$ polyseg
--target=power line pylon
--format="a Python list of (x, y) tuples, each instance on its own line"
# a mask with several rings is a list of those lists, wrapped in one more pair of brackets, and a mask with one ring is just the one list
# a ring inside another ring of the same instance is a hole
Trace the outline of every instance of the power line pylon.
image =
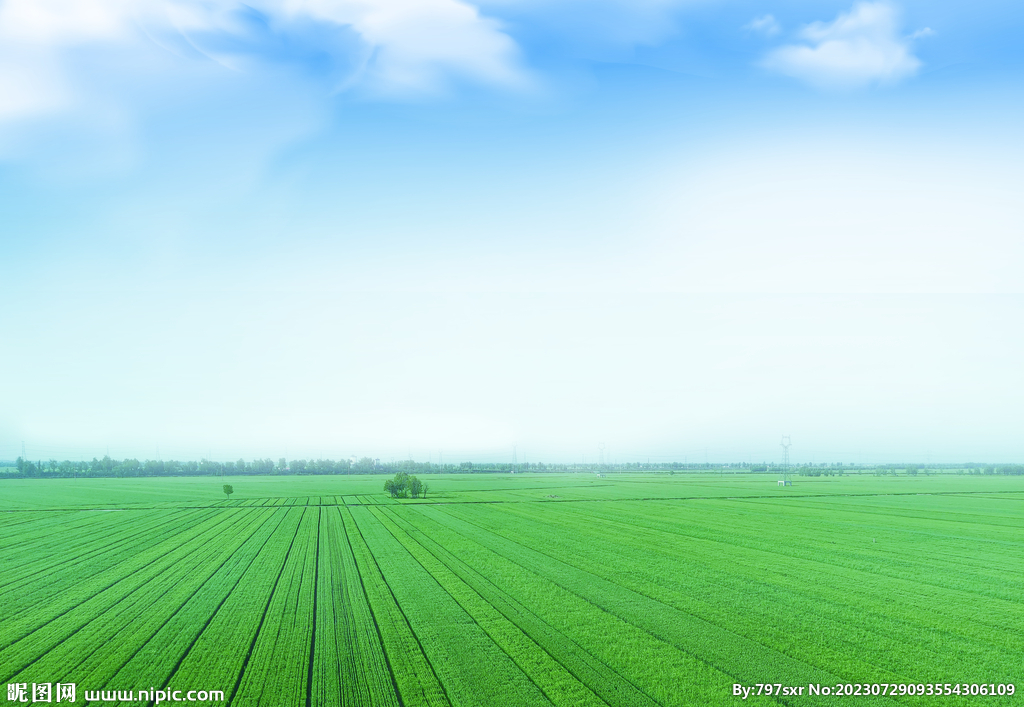
[(782, 438), (781, 444), (783, 451), (783, 477), (784, 485), (790, 485), (789, 472), (790, 458), (789, 453), (789, 449), (791, 445), (791, 439), (789, 435), (783, 435)]

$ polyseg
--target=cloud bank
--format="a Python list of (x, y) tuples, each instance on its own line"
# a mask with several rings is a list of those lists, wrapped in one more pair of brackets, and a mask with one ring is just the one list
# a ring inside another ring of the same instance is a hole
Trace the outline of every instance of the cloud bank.
[(898, 14), (893, 6), (883, 2), (862, 2), (854, 6), (849, 12), (841, 14), (831, 23), (815, 22), (804, 27), (799, 34), (802, 43), (786, 45), (775, 49), (766, 56), (762, 63), (766, 69), (799, 79), (818, 87), (846, 89), (859, 87), (874, 83), (890, 84), (915, 75), (922, 63), (912, 52), (911, 37), (902, 36), (899, 31)]
[(402, 95), (437, 92), (451, 80), (466, 80), (499, 87), (521, 87), (529, 82), (519, 60), (517, 45), (494, 19), (483, 16), (474, 6), (460, 0), (258, 0), (245, 4), (229, 0), (8, 0), (0, 6), (0, 120), (32, 117), (70, 108), (82, 98), (81, 72), (74, 70), (85, 52), (122, 51), (142, 64), (153, 63), (153, 53), (168, 50), (178, 55), (212, 59), (231, 70), (244, 70), (255, 63), (279, 60), (282, 46), (298, 46), (309, 55), (347, 66), (346, 88), (356, 86), (377, 94)]

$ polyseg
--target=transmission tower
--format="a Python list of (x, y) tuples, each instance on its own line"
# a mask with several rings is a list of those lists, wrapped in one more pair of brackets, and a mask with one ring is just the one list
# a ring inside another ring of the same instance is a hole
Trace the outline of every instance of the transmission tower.
[(791, 439), (789, 435), (783, 435), (781, 442), (781, 446), (783, 450), (783, 479), (785, 484), (789, 485), (789, 468), (790, 464), (789, 449), (791, 445)]
[(513, 445), (512, 469), (512, 474), (516, 473), (517, 463), (517, 445)]

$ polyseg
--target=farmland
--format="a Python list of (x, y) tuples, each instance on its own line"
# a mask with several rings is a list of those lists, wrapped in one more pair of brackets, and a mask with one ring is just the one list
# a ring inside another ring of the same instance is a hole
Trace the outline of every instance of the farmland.
[[(432, 475), (426, 499), (391, 499), (382, 492), (382, 476), (2, 480), (4, 513), (0, 513), (0, 670), (8, 683), (76, 683), (80, 705), (86, 690), (221, 690), (232, 705), (737, 705), (733, 684), (1008, 684), (1022, 691), (1020, 647), (1024, 637), (1024, 478), (960, 476), (799, 478), (786, 489), (766, 474), (455, 475)], [(842, 698), (808, 694), (751, 696), (744, 702), (760, 704), (1016, 704), (1022, 696), (877, 696)], [(225, 481), (236, 487), (229, 500), (219, 490)]]

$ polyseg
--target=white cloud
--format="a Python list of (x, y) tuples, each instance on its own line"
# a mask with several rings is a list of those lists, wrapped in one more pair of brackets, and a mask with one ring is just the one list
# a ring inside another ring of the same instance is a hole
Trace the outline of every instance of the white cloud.
[(768, 14), (755, 18), (742, 28), (749, 32), (755, 32), (770, 36), (777, 34), (781, 31), (781, 27), (777, 20), (770, 14)]
[[(528, 82), (518, 60), (518, 48), (496, 21), (482, 16), (475, 7), (460, 0), (257, 0), (245, 4), (233, 0), (7, 0), (0, 5), (0, 120), (52, 113), (82, 102), (89, 90), (78, 61), (85, 50), (130, 52), (142, 63), (159, 47), (187, 46), (234, 70), (254, 64), (231, 54), (250, 53), (252, 58), (273, 61), (273, 47), (264, 55), (243, 18), (245, 13), (259, 12), (273, 31), (284, 32), (314, 26), (319, 37), (335, 32), (339, 38), (325, 50), (338, 54), (337, 61), (351, 61), (353, 39), (360, 44), (363, 61), (352, 67), (352, 81), (371, 91), (393, 95), (436, 91), (454, 77), (505, 87), (520, 87)], [(132, 61), (127, 61), (125, 71), (132, 71)]]
[(482, 17), (475, 7), (455, 0), (286, 0), (284, 8), (287, 13), (354, 29), (374, 51), (373, 58), (367, 63), (366, 70), (375, 87), (388, 92), (431, 90), (437, 87), (448, 73), (504, 86), (519, 86), (525, 83), (524, 75), (518, 66), (516, 45), (493, 20)]
[(911, 53), (910, 38), (899, 35), (897, 11), (889, 4), (882, 2), (861, 2), (829, 23), (817, 22), (805, 26), (799, 34), (804, 43), (782, 46), (769, 53), (762, 63), (765, 68), (800, 79), (822, 88), (850, 88), (875, 83), (892, 83), (916, 74), (922, 63)]

